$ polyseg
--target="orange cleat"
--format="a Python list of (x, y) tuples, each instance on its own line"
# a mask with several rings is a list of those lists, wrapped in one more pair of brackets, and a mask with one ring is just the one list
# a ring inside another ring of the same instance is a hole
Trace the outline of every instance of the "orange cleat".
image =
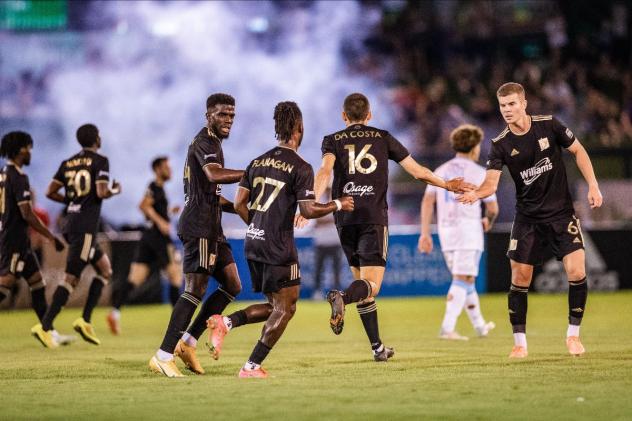
[(213, 359), (218, 360), (225, 335), (228, 333), (228, 329), (225, 324), (221, 315), (216, 314), (210, 317), (207, 321), (207, 326), (209, 330), (209, 341), (207, 344), (208, 347)]
[(119, 335), (121, 331), (120, 326), (120, 320), (115, 316), (114, 311), (111, 311), (108, 315), (106, 319), (108, 326), (110, 330), (113, 335)]
[(522, 346), (514, 346), (512, 349), (511, 353), (509, 354), (509, 358), (525, 358), (529, 355), (526, 348)]
[(571, 355), (576, 356), (580, 356), (585, 353), (585, 349), (580, 340), (578, 336), (569, 336), (566, 340), (566, 345), (568, 350)]
[(239, 378), (267, 378), (268, 374), (266, 370), (261, 367), (258, 368), (253, 370), (246, 370), (243, 366), (238, 375)]
[(187, 368), (191, 371), (196, 374), (204, 374), (205, 372), (198, 359), (196, 353), (196, 347), (190, 346), (181, 339), (178, 342), (174, 352), (174, 355), (180, 358), (184, 363)]

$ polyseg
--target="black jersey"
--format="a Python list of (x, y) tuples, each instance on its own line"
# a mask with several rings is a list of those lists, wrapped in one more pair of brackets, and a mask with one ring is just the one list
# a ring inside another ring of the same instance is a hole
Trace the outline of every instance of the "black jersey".
[(516, 135), (507, 127), (493, 140), (487, 164), (487, 169), (502, 170), (503, 165), (507, 166), (515, 183), (517, 200), (516, 209), (516, 220), (529, 223), (548, 222), (573, 214), (573, 205), (568, 185), (565, 167), (562, 158), (562, 148), (568, 148), (575, 140), (574, 134), (556, 119), (551, 116), (533, 115), (531, 119), (531, 128), (523, 135)]
[(299, 201), (314, 200), (314, 175), (312, 167), (293, 150), (285, 147), (275, 147), (251, 162), (246, 169), (239, 186), (250, 191), (248, 208), (250, 221), (245, 240), (245, 250), (247, 259), (274, 265), (286, 265), (297, 263), (298, 259), (294, 238), (294, 219)]
[(388, 225), (388, 207), (387, 202), (388, 176), (388, 160), (400, 162), (409, 155), (408, 150), (387, 131), (359, 124), (354, 124), (341, 131), (325, 136), (321, 148), (323, 155), (330, 154), (335, 155), (334, 176), (332, 191), (332, 195), (334, 199), (344, 196), (354, 196), (355, 210), (351, 212), (336, 212), (335, 217), (337, 226), (360, 224), (369, 224)]
[[(31, 197), (28, 176), (11, 162), (4, 166), (0, 172), (0, 244), (5, 244), (9, 241), (19, 243), (28, 243), (28, 225), (20, 213), (19, 205), (30, 201)], [(4, 252), (0, 249), (0, 253)]]
[[(156, 183), (156, 181), (152, 181), (149, 185), (146, 191), (145, 196), (152, 199), (152, 207), (157, 214), (167, 221), (170, 221), (169, 215), (168, 204), (168, 200), (164, 188)], [(157, 228), (152, 222), (148, 220), (151, 225), (151, 228), (157, 230)]]
[(208, 128), (202, 128), (189, 146), (184, 171), (184, 188), (185, 204), (178, 225), (178, 233), (179, 237), (202, 238), (207, 238), (218, 235), (221, 231), (221, 210), (220, 203), (221, 185), (208, 180), (203, 168), (208, 165), (224, 166), (224, 159), (221, 140), (217, 136), (210, 134)]
[(71, 233), (93, 233), (97, 231), (101, 211), (102, 199), (98, 197), (96, 185), (100, 183), (109, 183), (109, 162), (106, 157), (91, 150), (85, 149), (63, 161), (53, 178), (54, 181), (64, 186), (66, 208), (64, 209), (61, 227), (64, 234)]

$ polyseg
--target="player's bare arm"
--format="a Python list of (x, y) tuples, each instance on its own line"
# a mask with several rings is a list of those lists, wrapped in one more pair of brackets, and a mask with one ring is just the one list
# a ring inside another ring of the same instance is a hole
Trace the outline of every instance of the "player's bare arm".
[(139, 208), (144, 215), (157, 226), (163, 235), (169, 235), (170, 231), (170, 223), (157, 213), (153, 206), (154, 205), (154, 201), (151, 195), (146, 194), (139, 205)]
[(218, 164), (206, 164), (203, 168), (205, 174), (209, 181), (213, 183), (222, 184), (231, 184), (239, 182), (244, 172), (243, 170), (236, 170), (223, 168)]
[(410, 156), (408, 156), (398, 163), (404, 168), (404, 170), (414, 178), (453, 192), (462, 193), (476, 188), (477, 187), (469, 183), (465, 182), (463, 178), (455, 178), (451, 180), (445, 180), (435, 174), (429, 169), (420, 165)]
[(234, 207), (235, 211), (240, 217), (247, 225), (251, 222), (249, 220), (249, 216), (248, 203), (250, 190), (246, 188), (240, 186), (237, 191), (234, 203)]
[(315, 184), (314, 189), (315, 197), (319, 198), (322, 196), (330, 182), (332, 173), (334, 166), (336, 160), (335, 155), (327, 153), (323, 156), (321, 166), (317, 172), (315, 178)]
[(236, 214), (237, 213), (234, 206), (233, 202), (230, 201), (223, 196), (220, 196), (220, 206), (223, 212)]
[(97, 196), (101, 199), (107, 199), (119, 194), (122, 192), (122, 188), (121, 184), (117, 181), (113, 179), (111, 187), (108, 185), (107, 181), (97, 181), (96, 184)]
[(430, 229), (430, 225), (432, 221), (434, 213), (434, 208), (436, 201), (436, 193), (426, 191), (422, 200), (421, 207), (421, 213), (420, 217), (421, 225), (421, 234), (418, 243), (418, 248), (421, 253), (431, 253), (433, 249), (433, 246)]
[(482, 219), (483, 228), (484, 232), (489, 232), (495, 221), (498, 215), (499, 211), (499, 207), (497, 201), (493, 201), (485, 203), (485, 215)]
[(46, 193), (46, 197), (51, 200), (60, 203), (65, 203), (65, 198), (59, 191), (63, 186), (63, 184), (56, 180), (52, 180), (48, 186)]
[(320, 218), (328, 214), (338, 210), (345, 211), (353, 211), (354, 207), (354, 202), (353, 198), (349, 196), (346, 196), (326, 204), (319, 203), (315, 201), (307, 200), (299, 202), (299, 209), (301, 216), (307, 219), (313, 219)]
[(576, 139), (567, 150), (575, 156), (576, 163), (585, 180), (588, 184), (588, 193), (587, 197), (591, 208), (596, 208), (601, 206), (603, 202), (603, 197), (600, 191), (591, 161), (589, 156), (582, 144)]
[(49, 229), (45, 226), (37, 215), (33, 211), (32, 206), (30, 202), (24, 202), (19, 204), (20, 213), (29, 226), (37, 232), (46, 238), (50, 241), (53, 242), (57, 251), (62, 251), (65, 247), (63, 242), (56, 236), (51, 233)]
[(462, 203), (468, 204), (472, 204), (479, 200), (487, 197), (495, 193), (497, 189), (502, 171), (490, 169), (486, 171), (486, 176), (484, 182), (476, 190), (469, 191), (457, 196), (457, 200)]

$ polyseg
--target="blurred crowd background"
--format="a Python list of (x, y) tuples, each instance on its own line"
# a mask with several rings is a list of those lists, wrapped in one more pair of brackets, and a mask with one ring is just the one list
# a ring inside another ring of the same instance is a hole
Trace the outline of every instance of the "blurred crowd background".
[[(584, 202), (585, 188), (574, 165), (569, 166), (572, 190), (585, 225), (618, 227), (632, 224), (632, 4), (620, 1), (406, 1), (402, 0), (317, 2), (307, 1), (213, 2), (176, 1), (152, 2), (14, 0), (0, 2), (0, 125), (2, 133), (15, 129), (28, 130), (36, 141), (30, 174), (35, 191), (43, 191), (60, 161), (78, 149), (73, 133), (79, 125), (90, 121), (101, 127), (105, 153), (110, 159), (113, 176), (122, 181), (124, 194), (104, 206), (103, 216), (115, 229), (143, 222), (136, 207), (151, 176), (149, 165), (154, 155), (170, 155), (175, 172), (168, 189), (173, 203), (182, 202), (181, 171), (187, 144), (203, 124), (205, 96), (220, 90), (234, 95), (237, 101), (237, 119), (225, 149), (227, 167), (240, 168), (274, 143), (272, 111), (278, 100), (296, 100), (303, 109), (307, 133), (302, 153), (314, 167), (319, 166), (321, 136), (341, 128), (341, 103), (346, 93), (364, 91), (372, 102), (376, 123), (397, 135), (419, 161), (433, 169), (453, 155), (447, 139), (451, 129), (464, 122), (481, 125), (486, 134), (481, 162), (485, 161), (490, 139), (504, 128), (495, 99), (496, 88), (508, 80), (524, 84), (531, 114), (553, 114), (569, 126), (590, 151), (605, 197), (605, 207), (589, 213)], [(416, 224), (423, 187), (395, 169), (391, 186), (391, 224)], [(500, 188), (501, 223), (513, 219), (513, 186), (506, 174)], [(60, 212), (57, 206), (42, 198), (40, 205), (52, 213)], [(239, 226), (237, 219), (227, 218), (228, 226)], [(225, 189), (230, 199), (235, 190)]]

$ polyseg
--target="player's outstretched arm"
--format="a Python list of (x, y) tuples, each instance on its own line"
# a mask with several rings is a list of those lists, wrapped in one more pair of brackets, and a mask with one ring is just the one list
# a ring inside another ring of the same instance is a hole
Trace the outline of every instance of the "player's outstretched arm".
[(496, 192), (502, 171), (490, 169), (486, 171), (486, 176), (484, 181), (477, 189), (463, 193), (456, 198), (458, 202), (468, 204), (472, 204), (481, 199), (488, 197)]
[(170, 223), (157, 213), (153, 207), (154, 201), (150, 194), (145, 194), (139, 206), (139, 208), (144, 215), (157, 226), (161, 233), (165, 235), (169, 235), (170, 231)]
[(63, 242), (57, 237), (53, 234), (50, 231), (42, 222), (38, 216), (33, 212), (32, 206), (30, 202), (24, 202), (19, 204), (20, 213), (29, 226), (37, 232), (49, 240), (53, 242), (57, 251), (62, 251), (65, 247)]
[(433, 249), (433, 245), (431, 236), (430, 227), (434, 212), (434, 207), (436, 200), (436, 193), (426, 191), (423, 198), (421, 204), (420, 218), (421, 224), (421, 234), (418, 243), (418, 248), (421, 253), (430, 253)]
[(111, 188), (106, 181), (97, 180), (96, 185), (97, 192), (97, 196), (101, 199), (107, 199), (119, 194), (122, 192), (122, 185), (117, 181), (113, 179)]
[(301, 216), (307, 219), (313, 219), (322, 217), (330, 213), (341, 210), (344, 211), (353, 211), (354, 207), (354, 199), (350, 196), (345, 196), (325, 204), (318, 203), (312, 200), (307, 200), (299, 201), (299, 208)]
[(237, 213), (233, 203), (224, 197), (220, 195), (220, 205), (223, 212), (236, 214)]
[(220, 184), (231, 184), (239, 182), (244, 174), (244, 170), (235, 170), (223, 168), (218, 164), (206, 164), (203, 168), (205, 174), (210, 182)]
[(430, 169), (422, 166), (410, 156), (409, 156), (398, 163), (404, 168), (404, 170), (414, 178), (444, 189), (460, 193), (474, 189), (476, 186), (466, 182), (461, 178), (457, 178), (447, 181), (433, 173)]
[(56, 180), (52, 180), (49, 184), (46, 193), (46, 197), (51, 200), (60, 203), (65, 203), (64, 195), (60, 194), (59, 191), (63, 186), (60, 182)]
[(577, 139), (566, 149), (575, 156), (576, 163), (585, 180), (588, 184), (588, 193), (587, 197), (591, 208), (600, 207), (603, 202), (603, 198), (599, 188), (598, 184), (590, 158), (587, 152), (581, 143)]
[(238, 187), (234, 203), (234, 210), (247, 225), (250, 223), (249, 218), (248, 202), (249, 198), (250, 191), (244, 187), (240, 186)]

